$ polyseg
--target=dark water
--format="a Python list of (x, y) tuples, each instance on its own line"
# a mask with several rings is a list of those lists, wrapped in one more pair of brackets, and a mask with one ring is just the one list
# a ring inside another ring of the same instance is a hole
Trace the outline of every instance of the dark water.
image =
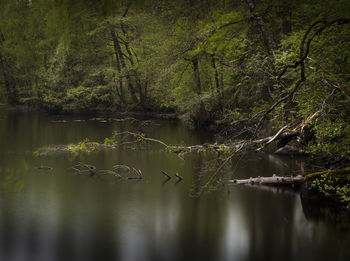
[[(226, 184), (216, 191), (197, 197), (192, 196), (208, 178), (200, 174), (205, 166), (205, 160), (195, 154), (184, 161), (175, 155), (155, 148), (148, 150), (115, 150), (79, 156), (61, 156), (35, 157), (32, 152), (43, 146), (77, 142), (85, 138), (101, 141), (115, 130), (140, 131), (140, 126), (129, 121), (115, 121), (93, 120), (88, 117), (62, 117), (12, 111), (0, 107), (0, 260), (10, 261), (33, 260), (47, 261), (56, 260), (141, 260), (335, 260), (350, 260), (350, 236), (349, 225), (323, 219), (306, 213), (302, 206), (299, 194), (289, 190), (260, 189)], [(236, 177), (246, 177), (288, 173), (294, 168), (303, 167), (300, 160), (283, 161), (278, 158), (266, 155), (257, 155), (242, 159), (228, 171)], [(159, 126), (141, 127), (147, 136), (160, 139), (170, 144), (197, 144), (207, 141), (210, 137), (186, 130), (179, 122), (159, 122)], [(142, 170), (144, 177), (142, 181), (130, 180), (101, 179), (74, 174), (70, 167), (80, 161), (94, 165), (99, 169), (109, 169), (116, 164), (125, 164)], [(160, 169), (172, 173), (179, 172), (185, 179), (176, 185), (174, 178), (165, 184)], [(53, 171), (36, 169), (41, 165), (53, 166)]]

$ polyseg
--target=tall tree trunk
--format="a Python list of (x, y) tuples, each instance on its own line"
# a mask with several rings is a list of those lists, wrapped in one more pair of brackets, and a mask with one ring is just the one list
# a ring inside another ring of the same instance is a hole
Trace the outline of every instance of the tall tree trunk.
[(220, 91), (220, 87), (218, 71), (216, 65), (215, 56), (213, 55), (211, 55), (211, 63), (212, 67), (214, 70), (214, 75), (216, 91), (218, 96), (222, 96)]
[(220, 70), (220, 87), (222, 96), (224, 99), (224, 82), (223, 69), (223, 65), (221, 65)]
[(254, 1), (252, 0), (245, 0), (246, 4), (247, 4), (249, 9), (257, 23), (260, 28), (260, 29), (264, 43), (264, 44), (269, 55), (273, 57), (274, 60), (275, 58), (275, 54), (274, 49), (275, 51), (275, 46), (274, 42), (270, 33), (266, 27), (261, 16), (258, 12), (255, 11), (256, 7)]
[(199, 108), (199, 112), (196, 118), (198, 127), (204, 122), (205, 118), (205, 110), (204, 105), (201, 98), (201, 82), (199, 70), (199, 65), (198, 58), (197, 56), (192, 58), (192, 63), (195, 81), (196, 87), (196, 91), (198, 95)]
[[(126, 39), (123, 42), (124, 45), (127, 52), (130, 63), (133, 68), (135, 67), (134, 59), (130, 48), (129, 45), (127, 37), (127, 33), (126, 29), (122, 20), (121, 21), (121, 28), (124, 35)], [(139, 76), (136, 70), (134, 71), (135, 75), (135, 79), (136, 87), (139, 93), (140, 103), (143, 108), (145, 104), (145, 97), (142, 84)], [(123, 17), (126, 15), (127, 11), (125, 11), (125, 15)]]
[[(121, 67), (120, 60), (118, 52), (118, 50), (116, 42), (116, 36), (113, 30), (114, 29), (110, 29), (111, 34), (113, 43), (114, 45), (114, 50), (116, 61), (116, 66), (119, 73), (121, 76)], [(121, 103), (125, 105), (126, 101), (125, 100), (125, 96), (124, 92), (123, 83), (122, 77), (119, 77), (119, 88), (118, 95), (120, 99)]]
[[(139, 93), (140, 103), (143, 108), (144, 105), (144, 97), (142, 85), (140, 79), (136, 70), (134, 70), (134, 75), (135, 79), (136, 87)], [(129, 60), (132, 67), (133, 67), (134, 69), (135, 65), (132, 53), (128, 43), (126, 39), (123, 43), (127, 52), (128, 56), (128, 60)], [(123, 25), (122, 28), (124, 35), (126, 35), (126, 32)]]
[(201, 93), (201, 83), (199, 71), (198, 62), (198, 57), (194, 57), (193, 59), (192, 57), (192, 63), (194, 75), (196, 87), (196, 91), (199, 96)]
[(280, 0), (280, 10), (279, 15), (281, 19), (281, 30), (282, 34), (286, 35), (290, 34), (292, 29), (291, 26), (292, 7), (292, 5), (291, 0)]
[[(125, 69), (126, 67), (126, 66), (123, 53), (122, 52), (121, 47), (119, 42), (118, 37), (113, 28), (110, 28), (114, 45), (115, 52), (120, 62), (120, 65), (121, 69)], [(129, 73), (127, 73), (125, 77), (126, 77), (127, 81), (128, 89), (130, 93), (132, 99), (134, 103), (138, 104), (138, 100), (135, 93), (135, 90), (132, 83)]]
[(139, 93), (140, 103), (143, 108), (145, 104), (145, 98), (143, 90), (142, 85), (138, 77), (137, 76), (137, 72), (135, 71), (136, 82), (136, 86), (138, 90)]

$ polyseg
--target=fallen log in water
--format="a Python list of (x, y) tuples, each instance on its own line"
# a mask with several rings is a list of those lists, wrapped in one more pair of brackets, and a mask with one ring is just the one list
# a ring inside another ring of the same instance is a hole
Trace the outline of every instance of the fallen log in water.
[[(182, 154), (194, 152), (200, 153), (201, 152), (213, 152), (231, 154), (244, 151), (260, 151), (273, 142), (279, 142), (284, 145), (291, 139), (301, 134), (297, 131), (287, 132), (284, 131), (289, 127), (286, 125), (278, 131), (275, 135), (261, 139), (251, 140), (243, 140), (231, 142), (227, 144), (208, 144), (187, 146), (173, 145), (169, 145), (160, 140), (146, 137), (144, 134), (126, 131), (118, 133), (113, 133), (113, 137), (104, 139), (106, 140), (102, 143), (96, 142), (92, 142), (85, 140), (76, 144), (60, 145), (55, 145), (47, 147), (39, 148), (34, 154), (38, 156), (44, 156), (53, 155), (61, 153), (69, 153), (78, 154), (83, 152), (90, 153), (90, 152), (121, 148), (127, 149), (131, 145), (151, 143), (156, 143), (162, 145), (166, 151), (173, 152), (177, 154)], [(138, 171), (135, 172), (139, 174)]]
[(259, 177), (255, 178), (243, 179), (230, 180), (230, 182), (237, 184), (263, 185), (278, 186), (282, 185), (297, 186), (301, 185), (304, 181), (304, 177), (301, 175), (286, 177), (273, 175), (272, 177)]

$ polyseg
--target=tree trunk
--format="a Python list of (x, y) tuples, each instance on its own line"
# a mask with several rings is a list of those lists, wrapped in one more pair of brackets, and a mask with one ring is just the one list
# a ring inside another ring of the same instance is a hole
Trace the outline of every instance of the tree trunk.
[[(123, 43), (128, 54), (128, 56), (130, 63), (133, 68), (135, 67), (135, 63), (134, 62), (132, 53), (130, 48), (129, 45), (127, 37), (127, 33), (126, 29), (122, 20), (121, 19), (120, 25), (121, 23), (121, 28), (123, 33), (126, 38), (126, 39)], [(144, 95), (142, 86), (141, 81), (136, 70), (134, 70), (135, 77), (136, 87), (139, 93), (140, 103), (142, 107), (144, 107), (145, 101), (145, 95)], [(126, 10), (124, 13), (123, 17), (125, 17), (128, 11), (129, 7), (128, 6)]]
[[(139, 93), (140, 103), (143, 108), (144, 105), (144, 97), (142, 85), (140, 79), (136, 70), (134, 70), (134, 78), (135, 76), (136, 87)], [(130, 49), (129, 45), (127, 41), (124, 41), (123, 43), (128, 54), (129, 60), (132, 67), (134, 68), (135, 64), (133, 58), (133, 56)], [(124, 28), (123, 31), (126, 36), (126, 32)], [(123, 29), (123, 26), (122, 27)]]
[[(145, 104), (145, 97), (143, 91), (142, 85), (138, 77), (137, 78), (137, 74), (135, 77), (136, 77), (136, 85), (139, 92), (140, 103), (143, 108)], [(136, 74), (136, 72), (134, 73)]]
[(204, 122), (205, 118), (205, 114), (206, 114), (204, 105), (201, 98), (201, 81), (200, 77), (199, 68), (198, 57), (194, 57), (192, 58), (192, 62), (193, 68), (195, 81), (196, 87), (196, 91), (198, 95), (199, 110), (197, 116), (196, 115), (197, 124), (198, 126), (202, 124)]
[(194, 75), (196, 87), (196, 91), (199, 96), (201, 93), (201, 83), (199, 71), (198, 62), (198, 57), (194, 57), (193, 59), (192, 57), (192, 63)]
[(282, 11), (281, 18), (282, 19), (281, 26), (281, 32), (285, 35), (287, 35), (291, 33), (292, 29), (291, 19), (292, 13), (292, 5), (290, 0), (281, 0)]
[[(115, 51), (116, 55), (118, 58), (120, 62), (120, 65), (121, 69), (125, 69), (126, 67), (125, 61), (118, 38), (118, 37), (113, 29), (114, 28), (110, 28)], [(134, 103), (138, 104), (138, 100), (135, 93), (135, 89), (134, 88), (129, 74), (127, 72), (126, 76), (128, 88), (129, 91), (132, 99)]]
[(257, 23), (260, 28), (260, 29), (264, 43), (264, 44), (269, 55), (273, 57), (275, 60), (275, 54), (274, 49), (275, 51), (275, 45), (271, 35), (270, 34), (270, 33), (266, 27), (261, 16), (258, 12), (255, 11), (256, 7), (254, 1), (252, 0), (245, 0), (248, 7), (253, 16)]
[[(116, 66), (119, 73), (120, 75), (121, 73), (121, 68), (120, 59), (118, 54), (118, 50), (116, 41), (116, 36), (113, 30), (111, 28), (110, 30), (114, 46), (114, 50), (116, 59)], [(123, 86), (123, 82), (122, 77), (119, 77), (119, 88), (118, 95), (122, 104), (126, 104), (125, 97)]]
[(237, 184), (261, 185), (279, 186), (286, 185), (295, 186), (299, 186), (304, 182), (304, 178), (301, 174), (295, 177), (289, 176), (291, 177), (277, 176), (273, 175), (275, 176), (269, 177), (261, 177), (245, 179), (230, 180), (230, 182)]
[(218, 96), (222, 96), (220, 89), (220, 85), (218, 71), (216, 65), (215, 56), (213, 55), (211, 55), (211, 63), (212, 67), (214, 70), (214, 75), (216, 91)]
[(16, 85), (14, 80), (8, 72), (8, 67), (4, 56), (2, 50), (3, 43), (5, 40), (4, 36), (0, 30), (0, 66), (2, 73), (7, 99), (10, 104), (15, 104), (18, 100), (17, 94)]

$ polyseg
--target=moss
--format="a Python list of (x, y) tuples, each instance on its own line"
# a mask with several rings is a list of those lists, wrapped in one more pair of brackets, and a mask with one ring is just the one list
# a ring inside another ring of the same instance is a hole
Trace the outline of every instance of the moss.
[(350, 181), (350, 167), (347, 167), (347, 168), (331, 170), (322, 171), (320, 172), (316, 172), (308, 174), (305, 176), (305, 180), (307, 180), (315, 178), (322, 175), (330, 175), (334, 177), (336, 176), (339, 178), (345, 179)]

